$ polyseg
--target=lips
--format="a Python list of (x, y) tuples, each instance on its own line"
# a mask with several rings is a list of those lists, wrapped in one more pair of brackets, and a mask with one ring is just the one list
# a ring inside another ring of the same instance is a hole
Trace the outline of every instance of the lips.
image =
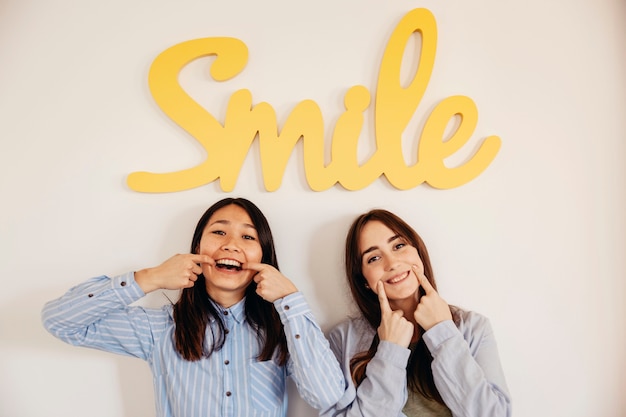
[(231, 259), (219, 259), (215, 261), (216, 267), (218, 269), (222, 269), (240, 271), (242, 270), (241, 263), (241, 262)]

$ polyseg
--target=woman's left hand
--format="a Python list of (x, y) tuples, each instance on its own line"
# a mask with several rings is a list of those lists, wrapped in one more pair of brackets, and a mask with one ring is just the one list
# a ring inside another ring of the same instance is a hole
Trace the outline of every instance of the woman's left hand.
[(298, 291), (294, 284), (278, 270), (272, 266), (267, 264), (250, 262), (243, 265), (243, 268), (256, 271), (256, 274), (253, 278), (257, 286), (256, 293), (267, 301), (272, 303), (276, 300)]
[(448, 320), (452, 320), (452, 317), (449, 306), (446, 301), (441, 298), (437, 292), (432, 286), (424, 274), (414, 264), (413, 271), (417, 278), (419, 285), (425, 290), (425, 294), (418, 300), (418, 304), (414, 313), (414, 317), (417, 323), (426, 331), (441, 322)]

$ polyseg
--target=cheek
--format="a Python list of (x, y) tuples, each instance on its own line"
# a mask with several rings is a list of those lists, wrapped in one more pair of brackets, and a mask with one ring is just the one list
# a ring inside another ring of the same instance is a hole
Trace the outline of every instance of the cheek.
[(216, 249), (217, 244), (209, 238), (205, 238), (203, 237), (200, 242), (198, 246), (197, 251), (198, 254), (211, 255)]
[(365, 278), (366, 281), (370, 287), (371, 288), (375, 288), (376, 284), (380, 278), (381, 273), (374, 267), (370, 266), (366, 267), (362, 267), (362, 273)]
[(253, 245), (247, 249), (246, 252), (246, 257), (248, 261), (257, 262), (261, 262), (263, 254), (260, 245)]
[(245, 281), (245, 285), (246, 287), (252, 283), (253, 279), (257, 272), (255, 271), (249, 270), (244, 281)]
[(423, 263), (419, 257), (420, 256), (418, 256), (414, 264), (417, 265), (419, 271), (423, 273), (424, 271), (424, 267)]
[(423, 273), (423, 263), (417, 251), (417, 249), (413, 249), (415, 250), (411, 253), (411, 263), (418, 266), (418, 269), (422, 271)]

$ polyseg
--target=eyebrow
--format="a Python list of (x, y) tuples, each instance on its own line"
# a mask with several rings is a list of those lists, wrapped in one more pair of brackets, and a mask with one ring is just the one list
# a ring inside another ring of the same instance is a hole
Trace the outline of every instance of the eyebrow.
[[(362, 258), (367, 254), (375, 250), (379, 249), (379, 247), (377, 246), (371, 246), (371, 247), (367, 249), (361, 253), (361, 258)], [(400, 234), (396, 234), (388, 239), (386, 243), (390, 243), (395, 240), (401, 237), (401, 235)]]
[[(208, 225), (211, 226), (217, 224), (231, 225), (231, 221), (227, 220), (217, 220)], [(254, 225), (246, 223), (243, 223), (243, 226), (249, 228), (251, 228), (256, 230), (256, 228)]]

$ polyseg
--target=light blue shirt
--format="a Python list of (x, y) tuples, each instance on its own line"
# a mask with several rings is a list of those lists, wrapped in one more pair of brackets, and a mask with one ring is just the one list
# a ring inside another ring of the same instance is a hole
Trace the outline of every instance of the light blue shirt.
[[(292, 376), (302, 398), (314, 408), (325, 409), (336, 403), (344, 387), (343, 377), (338, 363), (301, 293), (297, 292), (275, 301), (274, 305), (284, 325), (289, 354), (287, 366), (279, 366), (275, 360), (260, 362), (256, 359), (260, 351), (256, 331), (245, 321), (244, 300), (227, 309), (220, 308), (228, 332), (224, 346), (207, 358), (192, 362), (182, 359), (173, 347), (174, 324), (171, 304), (155, 310), (129, 305), (145, 295), (134, 279), (134, 273), (130, 272), (124, 275), (112, 278), (104, 276), (93, 278), (71, 289), (63, 296), (46, 304), (41, 312), (45, 328), (56, 337), (68, 343), (140, 358), (148, 362), (153, 374), (157, 417), (236, 416), (284, 417), (287, 409), (286, 378)], [(211, 332), (207, 328), (207, 339), (211, 339)]]
[[(422, 335), (433, 358), (431, 366), (435, 385), (444, 402), (454, 417), (511, 417), (511, 399), (499, 358), (496, 342), (489, 320), (478, 313), (454, 308), (454, 321), (448, 320), (437, 324)], [(378, 417), (383, 416), (403, 417), (408, 394), (406, 368), (410, 353), (409, 349), (387, 341), (381, 341), (374, 356), (366, 368), (366, 377), (356, 388), (350, 375), (350, 360), (358, 353), (368, 351), (376, 331), (364, 318), (359, 317), (341, 322), (329, 334), (330, 343), (343, 369), (346, 387), (342, 397), (335, 406), (319, 414), (328, 417)]]

